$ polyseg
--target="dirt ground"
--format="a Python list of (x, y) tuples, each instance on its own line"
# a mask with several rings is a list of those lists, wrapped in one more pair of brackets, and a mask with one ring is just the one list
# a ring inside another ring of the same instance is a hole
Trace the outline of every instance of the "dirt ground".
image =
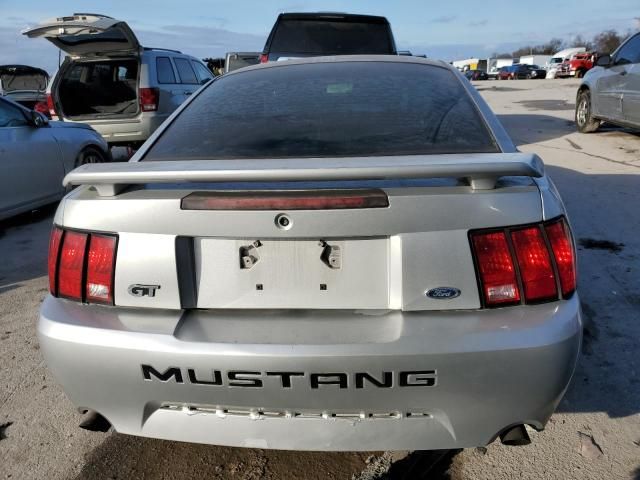
[(0, 224), (0, 479), (337, 479), (562, 479), (640, 479), (640, 134), (611, 127), (592, 135), (577, 134), (572, 121), (576, 80), (533, 80), (508, 82), (488, 81), (475, 84), (522, 150), (542, 156), (566, 203), (579, 245), (580, 294), (588, 323), (582, 358), (566, 396), (544, 432), (531, 432), (533, 443), (525, 447), (506, 447), (498, 443), (474, 450), (433, 452), (305, 453), (226, 448), (136, 438), (114, 433), (90, 433), (77, 428), (80, 419), (44, 365), (34, 333), (38, 307), (47, 290), (46, 255), (52, 207)]

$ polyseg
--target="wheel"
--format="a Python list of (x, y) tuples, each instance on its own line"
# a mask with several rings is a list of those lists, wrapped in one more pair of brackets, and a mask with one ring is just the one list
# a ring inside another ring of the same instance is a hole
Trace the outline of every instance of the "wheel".
[(576, 78), (583, 78), (585, 73), (585, 71), (583, 70), (578, 70), (576, 73)]
[(594, 132), (599, 128), (601, 121), (592, 117), (591, 110), (591, 99), (589, 90), (584, 90), (579, 93), (576, 104), (575, 120), (578, 130), (583, 133), (589, 133)]
[(531, 74), (526, 74), (526, 77), (525, 78), (529, 80), (532, 78)]
[(105, 157), (103, 153), (94, 147), (87, 147), (81, 151), (76, 160), (74, 165), (76, 168), (83, 165), (87, 164), (98, 163), (102, 163), (105, 161)]

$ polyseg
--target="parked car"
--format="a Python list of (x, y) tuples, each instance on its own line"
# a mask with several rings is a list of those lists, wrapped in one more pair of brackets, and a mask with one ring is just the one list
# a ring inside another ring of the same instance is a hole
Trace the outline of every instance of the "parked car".
[(260, 59), (260, 63), (301, 57), (335, 55), (370, 54), (397, 54), (395, 42), (389, 22), (385, 17), (339, 13), (282, 13), (278, 17), (267, 39)]
[(224, 66), (224, 73), (228, 73), (235, 70), (260, 63), (260, 52), (230, 52), (226, 54)]
[(52, 118), (72, 122), (80, 122), (89, 124), (102, 134), (111, 146), (119, 145), (137, 147), (142, 144), (169, 115), (190, 95), (213, 77), (208, 68), (198, 59), (174, 50), (142, 47), (133, 32), (125, 22), (102, 15), (86, 14), (76, 14), (51, 20), (22, 32), (30, 38), (43, 37), (68, 54), (49, 87), (47, 100)]
[(43, 301), (38, 327), (41, 350), (51, 370), (74, 404), (88, 411), (85, 428), (109, 428), (128, 434), (210, 444), (297, 450), (395, 450), (446, 449), (485, 445), (500, 436), (505, 443), (526, 443), (525, 423), (541, 430), (564, 394), (577, 361), (582, 330), (575, 270), (575, 253), (565, 209), (538, 156), (520, 152), (474, 87), (446, 63), (414, 57), (369, 55), (304, 59), (248, 67), (223, 76), (201, 89), (128, 163), (86, 166), (66, 176), (66, 185), (83, 185), (68, 195), (56, 214), (50, 249), (50, 295)]
[(498, 79), (501, 80), (530, 79), (544, 79), (547, 71), (535, 65), (515, 64), (510, 66), (502, 67), (498, 73)]
[(582, 78), (594, 65), (595, 53), (589, 52), (584, 52), (582, 53), (576, 53), (562, 63), (559, 67), (556, 73), (556, 77), (560, 78), (565, 77), (571, 77)]
[(35, 109), (40, 112), (49, 115), (46, 105), (46, 90), (49, 80), (49, 76), (47, 72), (39, 68), (23, 65), (4, 65), (0, 67), (0, 96), (5, 96), (29, 109)]
[(640, 129), (640, 34), (636, 34), (627, 39), (612, 55), (605, 54), (599, 57), (594, 68), (587, 72), (578, 89), (576, 101), (575, 119), (578, 130), (584, 133), (595, 132), (603, 121), (623, 126)]
[(470, 80), (488, 80), (489, 78), (487, 72), (480, 70), (469, 70), (464, 73), (465, 77)]
[(66, 174), (76, 167), (88, 163), (96, 163), (110, 160), (107, 143), (95, 130), (84, 124), (49, 122), (44, 115), (5, 98), (0, 98), (0, 220), (34, 209), (59, 200), (66, 193), (61, 181)]

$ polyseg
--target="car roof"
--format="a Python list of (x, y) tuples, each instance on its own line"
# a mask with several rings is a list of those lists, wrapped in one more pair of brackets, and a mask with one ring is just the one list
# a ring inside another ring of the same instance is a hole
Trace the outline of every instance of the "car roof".
[(278, 21), (282, 19), (289, 20), (304, 20), (325, 19), (349, 21), (366, 21), (370, 23), (382, 23), (387, 24), (389, 23), (386, 17), (360, 14), (352, 14), (341, 12), (290, 12), (286, 13), (281, 13), (278, 17)]
[(442, 67), (452, 71), (456, 69), (444, 61), (430, 59), (421, 57), (393, 55), (378, 55), (370, 54), (368, 55), (350, 55), (322, 56), (299, 58), (282, 61), (269, 62), (246, 67), (224, 75), (227, 76), (240, 74), (255, 70), (284, 67), (298, 65), (361, 62), (397, 63), (400, 64), (418, 64)]

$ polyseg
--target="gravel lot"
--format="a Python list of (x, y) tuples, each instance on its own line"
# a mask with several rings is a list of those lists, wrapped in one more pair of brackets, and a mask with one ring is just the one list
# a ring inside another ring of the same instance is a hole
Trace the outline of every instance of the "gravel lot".
[(587, 479), (622, 478), (640, 480), (640, 234), (640, 134), (612, 127), (591, 135), (577, 134), (572, 121), (576, 80), (489, 82), (475, 84), (524, 152), (537, 152), (544, 160), (567, 205), (579, 244), (580, 292), (588, 322), (583, 355), (567, 395), (544, 432), (531, 434), (531, 446), (511, 448), (494, 443), (485, 449), (442, 452), (384, 453), (304, 453), (225, 448), (135, 438), (113, 433), (89, 433), (77, 428), (80, 418), (44, 366), (35, 335), (38, 305), (46, 293), (46, 252), (53, 207), (0, 224), (0, 451), (0, 478), (82, 479), (86, 478), (149, 479), (389, 479), (406, 478), (499, 479), (530, 478)]

